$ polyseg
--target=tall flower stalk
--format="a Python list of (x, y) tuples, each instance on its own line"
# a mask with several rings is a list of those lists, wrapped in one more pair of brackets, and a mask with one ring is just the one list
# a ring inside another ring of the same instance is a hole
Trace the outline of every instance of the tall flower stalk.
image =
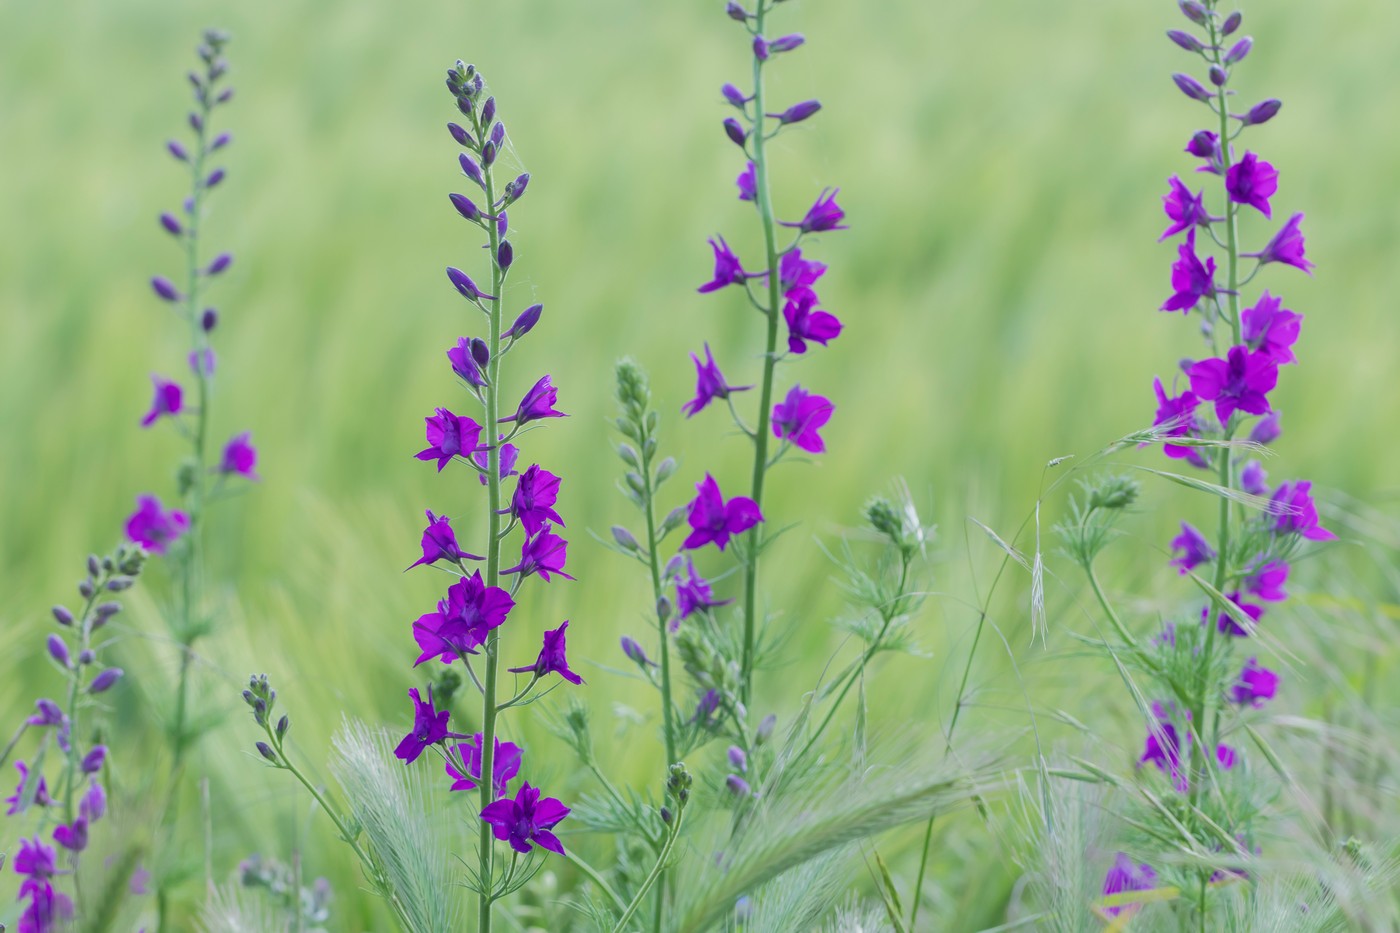
[(1174, 906), (1182, 920), (1207, 928), (1214, 888), (1246, 876), (1257, 848), (1255, 822), (1261, 795), (1253, 791), (1244, 751), (1228, 740), (1250, 730), (1249, 712), (1274, 698), (1280, 677), (1258, 661), (1267, 637), (1266, 604), (1284, 602), (1291, 558), (1307, 543), (1335, 537), (1319, 525), (1309, 482), (1285, 482), (1272, 490), (1254, 453), (1280, 436), (1280, 418), (1269, 397), (1284, 367), (1297, 362), (1293, 352), (1302, 316), (1282, 306), (1281, 299), (1264, 289), (1248, 307), (1244, 292), (1267, 267), (1283, 264), (1310, 273), (1300, 230), (1301, 214), (1294, 214), (1254, 253), (1241, 246), (1255, 214), (1271, 222), (1279, 172), (1245, 144), (1245, 133), (1273, 119), (1282, 105), (1270, 98), (1241, 111), (1232, 106), (1236, 68), (1253, 50), (1253, 39), (1236, 37), (1243, 16), (1223, 13), (1217, 0), (1179, 0), (1179, 8), (1194, 29), (1170, 30), (1168, 39), (1199, 60), (1203, 79), (1179, 72), (1172, 79), (1183, 95), (1211, 110), (1209, 125), (1192, 135), (1186, 149), (1210, 184), (1196, 191), (1179, 176), (1170, 177), (1163, 203), (1169, 224), (1159, 240), (1180, 238), (1164, 312), (1198, 316), (1207, 356), (1183, 362), (1176, 379), (1154, 381), (1157, 408), (1151, 440), (1160, 442), (1167, 457), (1205, 472), (1209, 482), (1169, 473), (1168, 477), (1214, 494), (1218, 502), (1216, 528), (1209, 535), (1184, 522), (1170, 544), (1173, 567), (1205, 596), (1205, 605), (1147, 640), (1140, 638), (1111, 600), (1094, 569), (1094, 559), (1112, 538), (1111, 526), (1137, 492), (1120, 478), (1089, 487), (1062, 528), (1070, 553), (1079, 561), (1130, 666), (1148, 675), (1155, 689), (1140, 767), (1152, 766), (1168, 785), (1175, 830), (1190, 833), (1194, 862), (1151, 858), (1151, 853), (1120, 854), (1104, 882), (1102, 913), (1111, 917), (1140, 908), (1130, 893), (1157, 887), (1184, 892)]

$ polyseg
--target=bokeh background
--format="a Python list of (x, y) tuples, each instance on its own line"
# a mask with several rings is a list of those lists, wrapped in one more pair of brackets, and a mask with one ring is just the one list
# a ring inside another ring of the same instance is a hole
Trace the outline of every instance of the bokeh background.
[[(216, 877), (252, 851), (291, 857), (336, 883), (339, 929), (386, 928), (349, 859), (286, 779), (259, 768), (238, 689), (251, 670), (272, 674), (306, 760), (317, 774), (342, 715), (400, 727), (413, 677), (408, 623), (437, 599), (438, 577), (400, 572), (414, 557), (423, 508), (459, 515), (479, 506), (476, 480), (416, 463), (424, 413), (457, 397), (442, 351), (475, 323), (441, 271), (476, 261), (476, 244), (445, 198), (460, 187), (441, 73), (458, 56), (479, 64), (496, 92), (516, 161), (533, 174), (529, 196), (511, 213), (517, 254), (508, 306), (544, 302), (545, 320), (511, 359), (517, 390), (550, 371), (571, 417), (529, 437), (530, 455), (561, 475), (576, 583), (531, 589), (515, 652), (533, 656), (539, 630), (565, 617), (589, 704), (603, 723), (621, 706), (649, 715), (655, 703), (639, 682), (614, 673), (621, 634), (645, 635), (646, 577), (589, 537), (633, 516), (613, 485), (619, 469), (608, 435), (614, 360), (628, 354), (649, 368), (680, 474), (670, 491), (679, 505), (705, 470), (740, 485), (747, 448), (716, 411), (686, 422), (678, 412), (694, 381), (687, 354), (708, 340), (734, 382), (757, 370), (758, 323), (737, 294), (696, 295), (711, 268), (705, 238), (718, 232), (752, 256), (757, 227), (732, 186), (742, 160), (722, 135), (719, 84), (746, 76), (748, 48), (719, 3), (557, 2), (383, 3), (56, 1), (0, 5), (0, 637), (2, 721), (15, 723), (56, 678), (41, 662), (50, 604), (70, 597), (85, 554), (113, 544), (138, 492), (172, 496), (177, 436), (138, 428), (152, 373), (182, 370), (185, 334), (145, 283), (181, 261), (155, 216), (178, 205), (186, 179), (162, 148), (182, 125), (198, 29), (215, 24), (232, 32), (229, 179), (212, 202), (206, 249), (230, 249), (237, 260), (212, 295), (222, 315), (215, 435), (252, 430), (264, 482), (211, 517), (209, 568), (219, 580), (220, 632), (202, 647), (199, 704), (229, 717), (202, 747), (198, 771), (211, 777)], [(774, 20), (810, 42), (772, 69), (774, 101), (820, 98), (825, 110), (775, 144), (778, 212), (796, 218), (824, 185), (839, 185), (852, 230), (822, 237), (812, 252), (831, 264), (822, 295), (847, 324), (841, 339), (784, 372), (836, 401), (826, 457), (782, 468), (771, 488), (771, 515), (803, 523), (774, 552), (763, 596), (791, 628), (790, 669), (766, 682), (761, 705), (788, 714), (842, 641), (826, 622), (843, 604), (820, 546), (856, 523), (862, 502), (903, 476), (938, 532), (931, 601), (918, 627), (924, 657), (884, 660), (870, 700), (881, 728), (914, 721), (938, 743), (975, 615), (999, 555), (967, 518), (1013, 533), (1032, 507), (1050, 457), (1087, 454), (1152, 419), (1151, 380), (1198, 350), (1192, 326), (1155, 310), (1166, 296), (1173, 246), (1156, 243), (1166, 176), (1193, 167), (1181, 149), (1207, 114), (1174, 90), (1167, 75), (1190, 63), (1161, 33), (1178, 25), (1175, 4), (832, 2), (787, 3)], [(1285, 418), (1274, 475), (1310, 476), (1330, 501), (1394, 509), (1400, 424), (1397, 201), (1400, 197), (1400, 59), (1392, 53), (1400, 12), (1375, 0), (1245, 6), (1245, 29), (1258, 43), (1237, 79), (1243, 103), (1277, 95), (1285, 109), (1248, 141), (1282, 171), (1277, 214), (1302, 210), (1315, 276), (1272, 271), (1265, 283), (1306, 317), (1299, 355), (1274, 397)], [(994, 606), (1017, 667), (999, 642), (976, 663), (973, 729), (1024, 737), (1028, 709), (1060, 708), (1093, 725), (1108, 761), (1131, 764), (1141, 725), (1102, 663), (1085, 660), (1067, 677), (1051, 643), (1030, 642), (1025, 579), (1009, 578)], [(131, 674), (117, 713), (121, 773), (133, 785), (164, 759), (153, 737), (177, 659), (162, 641), (160, 571), (132, 599), (115, 650)], [(1015, 872), (996, 830), (972, 821), (941, 840), (932, 883), (946, 930), (999, 922)], [(1119, 587), (1184, 600), (1161, 551), (1177, 518), (1206, 514), (1210, 504), (1154, 486), (1117, 571)], [(637, 725), (619, 731), (611, 765), (633, 782), (651, 781), (661, 757)], [(1073, 576), (1051, 583), (1051, 630), (1090, 629)], [(567, 784), (572, 765), (550, 736), (517, 716), (533, 754)], [(1315, 707), (1335, 685), (1303, 672), (1288, 704)], [(1380, 552), (1365, 541), (1342, 546), (1360, 568)], [(915, 838), (881, 843), (906, 867)], [(1244, 236), (1258, 245), (1272, 228), (1249, 216)], [(180, 845), (203, 852), (195, 817)], [(1046, 528), (1064, 504), (1047, 500)]]

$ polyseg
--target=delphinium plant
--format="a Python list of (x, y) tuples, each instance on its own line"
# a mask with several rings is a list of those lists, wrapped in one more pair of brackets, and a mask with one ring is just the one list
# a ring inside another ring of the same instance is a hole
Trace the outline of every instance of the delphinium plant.
[[(412, 728), (392, 750), (402, 764), (424, 768), (423, 753), (441, 762), (436, 779), (426, 785), (364, 765), (373, 752), (363, 730), (351, 731), (339, 746), (342, 782), (350, 799), (350, 813), (342, 814), (287, 756), (288, 717), (273, 718), (276, 694), (264, 677), (254, 677), (244, 695), (266, 737), (256, 748), (272, 766), (291, 771), (325, 808), (359, 856), (367, 876), (407, 929), (437, 929), (452, 926), (454, 883), (476, 892), (477, 930), (491, 930), (495, 903), (521, 888), (542, 868), (544, 853), (566, 854), (555, 831), (570, 809), (521, 776), (531, 771), (522, 747), (502, 737), (505, 713), (531, 703), (561, 682), (582, 684), (565, 655), (569, 620), (530, 630), (518, 604), (531, 586), (574, 579), (566, 572), (567, 542), (559, 533), (565, 522), (555, 509), (561, 478), (523, 455), (523, 436), (550, 419), (562, 417), (550, 374), (537, 378), (520, 394), (509, 385), (505, 357), (540, 321), (543, 306), (535, 303), (508, 320), (504, 296), (515, 258), (507, 213), (527, 193), (529, 174), (500, 175), (509, 150), (505, 126), (478, 70), (459, 61), (447, 74), (447, 85), (463, 123), (447, 124), (472, 194), (451, 193), (449, 202), (467, 225), (485, 239), (487, 270), (483, 277), (449, 266), (446, 277), (465, 303), (478, 335), (463, 337), (446, 352), (447, 365), (460, 381), (465, 402), (480, 407), (473, 417), (443, 406), (425, 419), (426, 447), (415, 455), (449, 478), (460, 478), (475, 507), (451, 517), (428, 510), (419, 557), (409, 566), (445, 572), (453, 579), (434, 611), (423, 614), (405, 630), (418, 645), (414, 666), (434, 665), (431, 682), (410, 690)], [(384, 812), (409, 793), (470, 792), (477, 815), (448, 843), (465, 869), (465, 878), (451, 878), (453, 864), (433, 864), (431, 879), (406, 869), (428, 853), (408, 853), (398, 812)], [(508, 666), (502, 632), (512, 632), (513, 651), (530, 641), (543, 645), (517, 666)], [(476, 729), (458, 733), (450, 723), (453, 702), (473, 713)], [(472, 537), (470, 550), (458, 543), (463, 527)]]
[(1308, 481), (1290, 480), (1270, 486), (1258, 456), (1280, 435), (1280, 416), (1269, 395), (1294, 363), (1302, 316), (1261, 283), (1277, 273), (1311, 272), (1297, 213), (1280, 224), (1274, 214), (1279, 172), (1253, 147), (1281, 106), (1274, 98), (1243, 107), (1234, 99), (1238, 73), (1254, 44), (1238, 34), (1243, 16), (1224, 12), (1215, 0), (1180, 0), (1187, 27), (1167, 33), (1172, 43), (1199, 61), (1196, 72), (1172, 75), (1178, 90), (1209, 112), (1207, 126), (1191, 136), (1186, 147), (1202, 188), (1173, 175), (1163, 202), (1169, 225), (1159, 239), (1178, 241), (1170, 289), (1160, 313), (1181, 313), (1204, 342), (1202, 357), (1184, 361), (1175, 377), (1154, 381), (1157, 409), (1151, 438), (1184, 470), (1150, 471), (1212, 495), (1218, 505), (1214, 527), (1203, 531), (1185, 522), (1170, 543), (1171, 565), (1202, 599), (1180, 616), (1145, 632), (1110, 595), (1097, 574), (1095, 559), (1116, 536), (1114, 526), (1137, 495), (1136, 484), (1119, 476), (1090, 484), (1060, 528), (1067, 552), (1083, 569), (1112, 636), (1105, 641), (1148, 722), (1137, 787), (1145, 804), (1127, 818), (1136, 830), (1129, 851), (1118, 853), (1103, 883), (1097, 914), (1119, 927), (1154, 900), (1184, 928), (1218, 929), (1239, 897), (1249, 897), (1269, 831), (1265, 816), (1278, 787), (1266, 774), (1278, 762), (1254, 724), (1260, 708), (1273, 701), (1282, 681), (1274, 668), (1281, 649), (1270, 633), (1269, 617), (1284, 603), (1292, 560), (1334, 535), (1320, 525)]
[(46, 639), (47, 655), (64, 682), (55, 699), (37, 698), (34, 714), (23, 721), (0, 754), (0, 767), (7, 763), (30, 732), (38, 739), (27, 759), (15, 759), (19, 784), (5, 800), (7, 823), (18, 828), (19, 846), (10, 858), (15, 872), (21, 876), (19, 930), (35, 933), (65, 928), (70, 921), (88, 925), (115, 914), (142, 855), (139, 842), (117, 847), (116, 866), (85, 858), (96, 823), (107, 813), (113, 738), (104, 717), (109, 691), (123, 679), (123, 669), (105, 664), (102, 656), (110, 641), (104, 627), (122, 608), (113, 596), (130, 588), (141, 571), (147, 554), (139, 546), (123, 543), (108, 557), (89, 556), (77, 590), (81, 603), (77, 612), (58, 604), (51, 611), (57, 627)]
[[(198, 643), (215, 629), (218, 613), (209, 598), (205, 564), (206, 518), (211, 506), (239, 492), (239, 485), (256, 480), (257, 452), (247, 431), (234, 434), (220, 448), (214, 439), (213, 404), (217, 366), (213, 337), (221, 321), (218, 311), (206, 303), (210, 287), (233, 263), (230, 253), (209, 251), (204, 227), (211, 197), (226, 179), (226, 169), (218, 164), (232, 137), (214, 125), (219, 109), (231, 101), (235, 90), (227, 84), (226, 33), (206, 29), (197, 50), (199, 68), (188, 73), (194, 103), (187, 117), (188, 137), (167, 142), (166, 152), (189, 173), (189, 190), (179, 209), (158, 214), (159, 228), (176, 242), (184, 258), (178, 281), (160, 274), (151, 279), (152, 291), (174, 314), (188, 334), (187, 374), (183, 379), (154, 375), (154, 399), (139, 424), (145, 429), (168, 423), (188, 445), (174, 473), (178, 506), (167, 507), (154, 494), (142, 494), (126, 524), (127, 537), (163, 559), (169, 570), (172, 591), (162, 615), (179, 656), (173, 696), (159, 700), (166, 712), (165, 731), (170, 754), (170, 802), (166, 820), (175, 820), (188, 754), (214, 720), (212, 711), (195, 711), (193, 685)], [(167, 892), (179, 873), (169, 865), (158, 870), (159, 902), (164, 923)]]

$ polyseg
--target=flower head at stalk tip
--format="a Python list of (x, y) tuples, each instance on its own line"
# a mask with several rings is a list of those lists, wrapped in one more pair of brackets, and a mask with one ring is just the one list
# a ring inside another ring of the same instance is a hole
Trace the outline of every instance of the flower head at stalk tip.
[(557, 402), (558, 390), (551, 383), (551, 375), (544, 375), (524, 395), (518, 405), (516, 413), (500, 419), (501, 423), (512, 422), (521, 425), (536, 420), (558, 417), (566, 417), (566, 414), (553, 408)]
[(697, 611), (704, 611), (731, 603), (732, 600), (714, 600), (710, 583), (698, 574), (692, 561), (687, 557), (685, 561), (687, 574), (683, 579), (678, 572), (674, 578), (678, 614), (669, 627), (673, 632), (679, 628), (680, 622)]
[(839, 336), (843, 328), (842, 322), (832, 314), (818, 307), (819, 299), (815, 291), (808, 287), (799, 286), (788, 290), (783, 310), (783, 315), (789, 331), (788, 341), (789, 351), (795, 354), (804, 354), (807, 349), (807, 341), (812, 341), (825, 346), (832, 340)]
[(1277, 262), (1292, 266), (1310, 275), (1315, 265), (1305, 257), (1305, 239), (1300, 229), (1300, 223), (1304, 216), (1301, 212), (1291, 216), (1285, 224), (1271, 239), (1261, 251), (1253, 253), (1242, 253), (1241, 256), (1258, 259), (1261, 264)]
[(1238, 345), (1230, 348), (1225, 359), (1213, 358), (1197, 362), (1188, 370), (1192, 391), (1203, 400), (1214, 401), (1216, 413), (1222, 425), (1227, 423), (1236, 410), (1251, 414), (1266, 414), (1270, 412), (1267, 395), (1277, 384), (1278, 362), (1266, 353), (1251, 350), (1246, 346)]
[(1271, 206), (1269, 200), (1278, 190), (1278, 173), (1271, 163), (1260, 160), (1255, 153), (1247, 151), (1241, 159), (1229, 168), (1226, 174), (1226, 191), (1231, 201), (1256, 207), (1266, 218), (1271, 218)]
[(482, 809), (479, 817), (490, 825), (496, 839), (509, 842), (513, 849), (523, 854), (531, 851), (532, 843), (557, 854), (565, 855), (562, 844), (550, 830), (569, 815), (570, 809), (554, 798), (542, 798), (539, 790), (524, 782), (514, 798), (502, 797)]
[(149, 427), (162, 416), (174, 416), (183, 412), (183, 391), (179, 384), (165, 379), (157, 375), (152, 375), (154, 394), (150, 408), (140, 421), (141, 427)]
[(810, 393), (798, 385), (794, 385), (783, 401), (775, 405), (772, 412), (771, 426), (775, 436), (811, 453), (825, 453), (825, 443), (817, 432), (828, 423), (835, 407), (826, 397)]
[(537, 677), (544, 677), (551, 673), (557, 673), (566, 680), (576, 685), (583, 683), (583, 678), (569, 668), (566, 650), (566, 630), (570, 622), (566, 619), (558, 629), (545, 631), (541, 650), (535, 662), (529, 665), (507, 669), (513, 673), (531, 673)]
[(1160, 307), (1162, 311), (1181, 311), (1189, 313), (1203, 297), (1215, 296), (1216, 290), (1213, 278), (1216, 267), (1214, 257), (1207, 257), (1204, 265), (1195, 253), (1195, 230), (1193, 226), (1187, 233), (1186, 239), (1178, 248), (1179, 259), (1172, 266), (1171, 283), (1174, 294)]
[(809, 233), (848, 229), (848, 226), (841, 223), (846, 215), (835, 199), (840, 189), (824, 189), (802, 220), (795, 222), (779, 222), (784, 226), (798, 228), (804, 233)]
[(1255, 305), (1241, 312), (1242, 335), (1244, 342), (1253, 349), (1264, 353), (1282, 365), (1296, 363), (1296, 358), (1291, 349), (1298, 339), (1303, 316), (1281, 306), (1281, 299), (1273, 296), (1265, 289)]
[(426, 513), (428, 524), (423, 531), (420, 544), (423, 555), (406, 569), (426, 565), (430, 565), (440, 560), (456, 561), (465, 560), (481, 561), (483, 557), (466, 552), (460, 548), (447, 516), (437, 516), (429, 509)]
[(427, 689), (427, 701), (423, 701), (417, 688), (411, 688), (408, 692), (414, 706), (414, 724), (411, 730), (401, 741), (395, 749), (395, 755), (407, 764), (413, 763), (425, 749), (432, 745), (443, 743), (452, 735), (447, 726), (450, 714), (447, 709), (437, 710), (434, 705), (431, 685)]
[(1256, 657), (1250, 657), (1243, 666), (1237, 681), (1231, 688), (1231, 698), (1237, 704), (1260, 708), (1266, 700), (1274, 699), (1280, 679), (1279, 675), (1271, 670), (1259, 665)]
[(1213, 612), (1217, 614), (1217, 630), (1233, 637), (1249, 637), (1266, 611), (1263, 606), (1245, 601), (1243, 595), (1239, 590), (1228, 594), (1229, 608), (1217, 610), (1214, 604), (1208, 604), (1201, 609), (1201, 624), (1208, 624)]
[[(457, 745), (455, 750), (465, 764), (468, 774), (463, 774), (458, 771), (451, 756), (447, 758), (445, 768), (446, 774), (455, 780), (450, 789), (454, 791), (468, 791), (477, 789), (481, 779), (483, 734), (478, 732), (465, 742)], [(508, 784), (519, 772), (523, 758), (523, 749), (511, 742), (502, 742), (498, 736), (493, 738), (493, 755), (492, 764), (494, 797), (504, 796)]]
[(218, 471), (225, 475), (240, 475), (252, 481), (259, 481), (260, 477), (255, 472), (258, 452), (251, 442), (251, 432), (242, 432), (229, 440), (223, 450)]
[(1308, 540), (1319, 541), (1336, 540), (1336, 535), (1320, 525), (1315, 503), (1310, 494), (1312, 485), (1310, 481), (1290, 481), (1280, 485), (1271, 498), (1276, 514), (1274, 529), (1276, 534), (1297, 534)]
[(756, 201), (756, 169), (754, 163), (750, 161), (736, 179), (736, 186), (738, 187), (740, 200), (752, 202)]
[(446, 408), (438, 408), (435, 415), (425, 417), (425, 435), (429, 446), (414, 456), (421, 461), (437, 461), (437, 469), (440, 473), (450, 461), (458, 456), (466, 457), (478, 448), (482, 427), (470, 417), (456, 415)]
[(1170, 545), (1173, 552), (1182, 552), (1173, 557), (1169, 564), (1178, 568), (1178, 572), (1182, 575), (1189, 574), (1196, 566), (1215, 560), (1216, 552), (1199, 530), (1183, 520), (1181, 524), (1181, 534), (1171, 540)]
[(730, 386), (718, 367), (708, 343), (704, 344), (705, 358), (703, 363), (696, 354), (690, 354), (697, 372), (696, 396), (681, 407), (689, 418), (704, 409), (715, 399), (727, 399), (731, 392), (744, 391), (752, 388), (752, 386)]
[(740, 496), (725, 501), (713, 476), (707, 473), (704, 479), (696, 485), (697, 496), (689, 505), (688, 521), (692, 530), (682, 545), (683, 550), (693, 550), (713, 542), (720, 551), (724, 550), (732, 536), (741, 534), (763, 521), (763, 516), (754, 500)]
[(437, 611), (420, 616), (413, 624), (414, 636), (421, 650), (414, 667), (436, 657), (445, 664), (451, 664), (461, 654), (475, 653), (476, 646), (483, 643), (491, 630), (503, 624), (515, 603), (508, 592), (499, 587), (485, 585), (478, 570), (470, 576), (461, 578), (448, 589), (447, 597), (439, 602)]
[(537, 534), (546, 524), (551, 522), (560, 526), (566, 524), (553, 507), (557, 500), (561, 479), (557, 476), (535, 464), (526, 469), (519, 477), (508, 511), (520, 521), (527, 535)]
[(1285, 601), (1288, 595), (1283, 588), (1289, 576), (1290, 566), (1285, 560), (1273, 560), (1247, 568), (1242, 583), (1244, 590), (1260, 599), (1277, 602)]
[(1192, 194), (1178, 176), (1173, 175), (1169, 180), (1169, 193), (1163, 196), (1164, 211), (1172, 223), (1159, 237), (1160, 242), (1196, 226), (1207, 226), (1222, 219), (1210, 215), (1204, 205), (1204, 188), (1199, 194)]
[(553, 534), (549, 524), (544, 524), (538, 533), (527, 537), (522, 546), (520, 562), (512, 567), (501, 571), (503, 575), (519, 573), (522, 577), (537, 573), (544, 582), (551, 582), (551, 573), (572, 581), (576, 578), (564, 571), (567, 554), (567, 541), (558, 535)]
[(166, 511), (155, 496), (144, 495), (137, 498), (137, 510), (128, 519), (125, 525), (125, 531), (128, 538), (154, 554), (164, 555), (170, 545), (180, 537), (189, 527), (189, 517), (185, 512), (174, 509)]
[[(1152, 866), (1146, 863), (1136, 863), (1125, 852), (1117, 852), (1114, 863), (1105, 876), (1102, 888), (1102, 895), (1108, 896), (1128, 891), (1143, 891), (1152, 889), (1155, 885), (1157, 876)], [(1110, 916), (1116, 916), (1126, 911), (1134, 911), (1140, 906), (1138, 903), (1104, 907), (1104, 912)]]
[(722, 236), (718, 236), (707, 241), (714, 251), (714, 271), (712, 280), (696, 288), (699, 293), (709, 293), (732, 284), (743, 284), (751, 276), (743, 270), (740, 260), (730, 248)]

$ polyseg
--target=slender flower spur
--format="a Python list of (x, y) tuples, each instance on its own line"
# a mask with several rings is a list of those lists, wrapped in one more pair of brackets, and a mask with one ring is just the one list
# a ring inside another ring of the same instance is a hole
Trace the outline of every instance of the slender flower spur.
[[(427, 447), (415, 457), (435, 464), (437, 473), (456, 465), (476, 472), (485, 488), (473, 521), (465, 510), (457, 514), (455, 528), (429, 511), (416, 567), (436, 563), (458, 577), (436, 609), (413, 622), (410, 633), (420, 650), (415, 664), (463, 662), (481, 698), (481, 730), (465, 742), (449, 726), (450, 710), (412, 690), (414, 724), (399, 746), (398, 755), (410, 764), (431, 747), (442, 756), (452, 789), (478, 792), (480, 820), (471, 884), (478, 897), (478, 930), (491, 930), (493, 902), (519, 887), (514, 859), (497, 859), (496, 840), (508, 842), (516, 853), (530, 853), (534, 845), (562, 855), (563, 847), (551, 831), (570, 810), (525, 782), (511, 799), (507, 787), (522, 769), (523, 749), (499, 738), (500, 714), (531, 698), (537, 686), (552, 673), (576, 685), (583, 681), (569, 668), (565, 637), (568, 621), (543, 633), (543, 647), (534, 661), (502, 672), (503, 635), (524, 623), (510, 621), (527, 580), (574, 579), (565, 570), (568, 543), (554, 530), (565, 525), (557, 508), (561, 477), (537, 463), (515, 470), (521, 450), (510, 441), (535, 422), (564, 416), (551, 375), (538, 376), (510, 411), (503, 360), (518, 341), (533, 330), (542, 315), (542, 305), (527, 307), (508, 328), (504, 316), (509, 274), (517, 260), (507, 215), (528, 189), (529, 174), (502, 183), (498, 176), (507, 134), (479, 71), (459, 61), (447, 73), (447, 85), (463, 124), (447, 124), (470, 194), (452, 193), (449, 199), (457, 215), (484, 238), (489, 266), (480, 286), (465, 270), (449, 267), (448, 280), (464, 300), (477, 336), (462, 337), (446, 356), (476, 410), (469, 416), (443, 406), (425, 420)], [(518, 528), (522, 558), (507, 568), (505, 542)], [(504, 672), (529, 676), (510, 697), (500, 694)], [(468, 534), (479, 543), (464, 551), (457, 536)]]

